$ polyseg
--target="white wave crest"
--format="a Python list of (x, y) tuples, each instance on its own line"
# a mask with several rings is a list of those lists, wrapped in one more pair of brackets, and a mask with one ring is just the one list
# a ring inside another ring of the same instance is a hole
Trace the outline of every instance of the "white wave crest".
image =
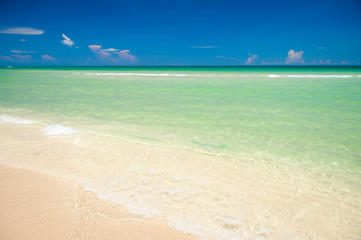
[(41, 131), (48, 135), (70, 135), (75, 133), (76, 131), (75, 129), (58, 124), (51, 124), (53, 125), (48, 125)]
[(296, 78), (349, 78), (353, 76), (351, 75), (318, 75), (320, 74), (312, 75), (308, 75), (302, 74), (300, 75), (287, 75), (287, 77)]
[[(187, 74), (178, 74), (160, 73), (81, 73), (84, 75), (89, 75), (106, 76), (178, 76), (176, 77), (183, 76), (187, 76)], [(77, 74), (81, 74), (79, 73), (74, 73)]]
[(7, 122), (19, 124), (31, 124), (38, 123), (38, 121), (34, 120), (19, 118), (9, 116), (5, 115), (0, 115), (0, 118), (3, 122)]
[(268, 77), (271, 78), (275, 78), (282, 77), (282, 75), (269, 74)]
[(354, 76), (352, 75), (334, 75), (336, 74), (330, 75), (312, 74), (297, 74), (283, 75), (269, 74), (268, 77), (271, 78), (279, 78), (283, 77), (296, 78), (350, 78)]

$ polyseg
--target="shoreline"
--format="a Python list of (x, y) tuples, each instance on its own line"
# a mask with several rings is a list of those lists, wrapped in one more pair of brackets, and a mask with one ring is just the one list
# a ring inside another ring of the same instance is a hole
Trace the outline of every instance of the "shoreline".
[[(180, 231), (195, 234), (188, 238), (199, 236), (205, 239), (227, 239), (231, 236), (256, 236), (274, 239), (346, 239), (353, 239), (361, 234), (358, 227), (361, 223), (360, 206), (356, 199), (348, 199), (323, 189), (316, 190), (308, 186), (308, 182), (303, 182), (295, 178), (285, 178), (285, 174), (279, 176), (280, 170), (272, 169), (257, 169), (244, 165), (226, 166), (219, 157), (186, 150), (144, 145), (104, 136), (76, 133), (69, 135), (47, 135), (42, 132), (44, 125), (32, 124), (28, 125), (0, 122), (0, 164), (23, 169), (30, 174), (38, 173), (47, 175), (72, 183), (77, 182), (77, 186), (90, 190), (81, 192), (86, 196), (83, 201), (97, 202), (98, 206), (109, 205), (129, 212), (148, 222), (147, 218), (154, 219), (165, 219), (160, 224), (166, 228), (171, 227), (176, 233)], [(26, 200), (31, 195), (11, 193)], [(218, 229), (210, 229), (210, 226), (217, 227), (226, 235), (218, 235)], [(84, 219), (95, 216), (90, 210), (88, 217), (85, 212)], [(31, 189), (36, 190), (39, 182), (33, 184)], [(75, 187), (72, 184), (68, 185), (68, 192)], [(87, 225), (78, 231), (86, 231)], [(206, 235), (208, 229), (213, 230)], [(0, 196), (7, 196), (5, 192)]]
[(130, 214), (123, 207), (112, 205), (111, 203), (97, 199), (94, 193), (85, 190), (76, 183), (54, 177), (37, 171), (24, 169), (15, 168), (0, 164), (0, 232), (3, 239), (77, 239), (133, 239), (137, 240), (148, 239), (165, 239), (192, 240), (197, 238), (189, 234), (185, 234), (168, 227), (166, 221), (151, 219), (147, 219)]

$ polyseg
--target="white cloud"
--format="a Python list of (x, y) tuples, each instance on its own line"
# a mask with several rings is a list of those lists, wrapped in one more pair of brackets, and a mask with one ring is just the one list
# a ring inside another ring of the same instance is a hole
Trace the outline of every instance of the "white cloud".
[(4, 28), (0, 30), (0, 33), (7, 34), (12, 34), (29, 35), (39, 35), (44, 34), (44, 31), (39, 29), (30, 28), (26, 27), (14, 27), (12, 28)]
[(104, 49), (107, 51), (114, 52), (119, 51), (119, 49), (110, 48), (108, 49)]
[(216, 58), (230, 60), (238, 60), (240, 59), (232, 57), (220, 56), (215, 56)]
[(89, 48), (97, 57), (102, 59), (111, 58), (111, 52), (110, 54), (107, 50), (109, 49), (102, 49), (102, 46), (98, 45), (90, 45), (88, 46)]
[(136, 63), (139, 61), (135, 55), (130, 54), (130, 50), (122, 50), (111, 48), (107, 49), (103, 49), (102, 46), (98, 45), (88, 45), (89, 49), (101, 60), (105, 63), (118, 64), (132, 63)]
[(57, 60), (55, 58), (49, 55), (45, 54), (46, 55), (42, 55), (41, 57), (43, 61), (51, 62), (55, 62)]
[(217, 48), (217, 46), (192, 46), (192, 48), (199, 48), (204, 49)]
[(121, 50), (123, 51), (115, 52), (115, 54), (118, 54), (119, 59), (122, 59), (126, 61), (129, 61), (133, 63), (138, 61), (138, 59), (134, 56), (129, 53), (131, 51), (129, 50)]
[(63, 44), (68, 46), (71, 47), (75, 44), (71, 39), (64, 34), (62, 34), (62, 37), (65, 38), (61, 41)]
[(29, 51), (15, 50), (11, 50), (10, 52), (19, 54), (26, 53), (35, 53), (35, 51)]
[(99, 45), (90, 45), (88, 46), (93, 52), (93, 50), (100, 49), (103, 47)]
[(34, 59), (32, 59), (32, 56), (28, 54), (28, 55), (17, 54), (13, 54), (9, 56), (0, 56), (0, 61), (4, 61), (18, 63), (27, 63), (34, 62)]
[(12, 61), (10, 62), (14, 61), (14, 58), (13, 58), (9, 56), (1, 56), (0, 54), (0, 61)]
[(247, 60), (244, 64), (248, 65), (253, 64), (258, 57), (258, 55), (256, 54), (249, 54), (249, 56)]
[(291, 49), (288, 53), (288, 57), (286, 59), (285, 64), (303, 64), (305, 63), (303, 59), (303, 56), (302, 56), (304, 52), (302, 51), (295, 52), (295, 51)]

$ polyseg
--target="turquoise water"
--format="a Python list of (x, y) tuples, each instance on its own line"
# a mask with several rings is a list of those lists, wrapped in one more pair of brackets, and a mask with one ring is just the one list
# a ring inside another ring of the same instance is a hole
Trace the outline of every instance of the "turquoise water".
[[(209, 239), (301, 239), (328, 239), (334, 235), (347, 240), (359, 235), (359, 217), (361, 186), (361, 67), (80, 67), (30, 68), (0, 68), (0, 120), (13, 123), (42, 124), (42, 133), (49, 134), (63, 133), (77, 149), (54, 163), (52, 157), (41, 159), (28, 157), (21, 159), (23, 147), (17, 149), (5, 148), (1, 150), (17, 152), (16, 158), (0, 160), (47, 170), (72, 177), (102, 198), (124, 206), (133, 213), (167, 219), (170, 226)], [(107, 135), (119, 136), (132, 144), (117, 141)], [(89, 132), (95, 134), (97, 140), (87, 140)]]
[(8, 109), (24, 110), (42, 113), (72, 120), (103, 124), (102, 131), (159, 142), (231, 154), (239, 153), (253, 155), (273, 161), (286, 160), (300, 163), (311, 162), (323, 167), (334, 167), (360, 172), (361, 165), (361, 67), (355, 67), (182, 67), (146, 67), (142, 68), (128, 67), (123, 68), (107, 67), (92, 68), (88, 67), (78, 67), (68, 68), (2, 68), (0, 74), (0, 107)]

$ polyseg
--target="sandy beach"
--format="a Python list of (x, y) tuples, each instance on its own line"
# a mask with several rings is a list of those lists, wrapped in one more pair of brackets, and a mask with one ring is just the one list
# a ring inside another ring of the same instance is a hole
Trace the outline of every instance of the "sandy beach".
[(115, 206), (105, 201), (101, 201), (95, 197), (93, 193), (86, 191), (76, 183), (53, 177), (36, 171), (14, 168), (0, 165), (0, 235), (2, 240), (21, 239), (63, 239), (133, 239), (137, 240), (150, 239), (169, 239), (190, 240), (195, 238), (188, 234), (183, 234), (173, 229), (170, 229), (165, 221), (140, 218), (129, 213), (120, 206)]
[[(0, 177), (1, 181), (0, 192), (0, 232), (3, 239), (193, 239), (197, 238), (216, 239), (218, 232), (211, 232), (210, 226), (220, 226), (224, 231), (224, 240), (234, 232), (241, 235), (260, 236), (266, 239), (355, 239), (360, 236), (360, 205), (353, 193), (340, 192), (334, 193), (326, 188), (316, 188), (311, 184), (287, 176), (288, 171), (264, 165), (264, 169), (257, 169), (244, 165), (223, 165), (216, 161), (223, 156), (214, 156), (190, 150), (148, 145), (117, 139), (107, 136), (77, 133), (69, 135), (46, 135), (43, 130), (47, 128), (41, 124), (32, 124), (28, 125), (0, 122)], [(195, 235), (181, 234), (179, 230)], [(242, 210), (246, 213), (237, 216)], [(208, 235), (204, 234), (209, 229)]]
[[(26, 164), (22, 167), (14, 158), (21, 157), (28, 158), (31, 162), (35, 159), (43, 160), (66, 157), (66, 152), (70, 150), (66, 144), (60, 145), (67, 138), (61, 137), (47, 138), (39, 132), (39, 126), (28, 126), (4, 123), (0, 123), (1, 160), (6, 160), (8, 164), (14, 162), (16, 167), (0, 164), (0, 239), (4, 240), (21, 239), (104, 239), (196, 239), (188, 234), (184, 234), (174, 229), (169, 228), (165, 220), (146, 218), (131, 214), (121, 206), (112, 204), (108, 201), (98, 199), (93, 192), (87, 191), (81, 186), (68, 178), (56, 176), (56, 170), (51, 175), (36, 170), (36, 164), (32, 167)], [(14, 157), (14, 151), (20, 151)]]

